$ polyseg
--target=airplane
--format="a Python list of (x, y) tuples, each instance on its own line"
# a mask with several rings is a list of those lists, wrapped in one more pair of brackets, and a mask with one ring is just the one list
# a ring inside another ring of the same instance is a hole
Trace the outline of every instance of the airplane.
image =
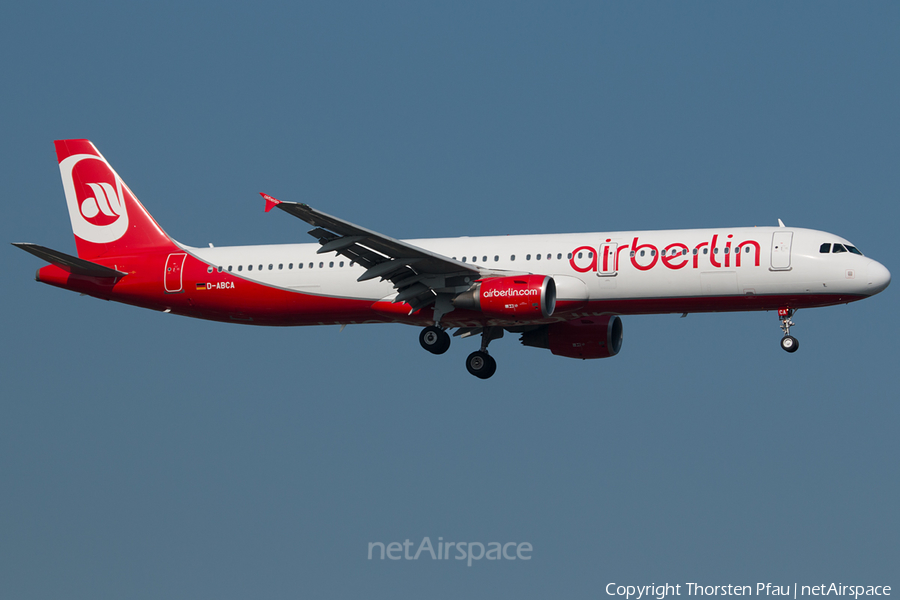
[(277, 208), (311, 225), (312, 243), (223, 247), (190, 247), (169, 237), (90, 141), (75, 139), (54, 142), (77, 250), (77, 257), (29, 242), (14, 245), (50, 263), (37, 271), (36, 281), (95, 297), (168, 313), (223, 322), (265, 326), (342, 325), (368, 323), (402, 323), (422, 327), (418, 340), (424, 349), (436, 355), (447, 351), (453, 337), (481, 336), (481, 347), (467, 356), (466, 367), (470, 374), (485, 380), (497, 371), (487, 346), (506, 332), (519, 335), (522, 345), (550, 350), (553, 355), (582, 359), (609, 358), (619, 353), (623, 340), (622, 315), (748, 311), (777, 311), (782, 331), (781, 348), (793, 354), (800, 342), (790, 334), (795, 310), (854, 302), (882, 292), (892, 280), (887, 267), (865, 256), (847, 240), (828, 232), (780, 226), (398, 240), (335, 217), (301, 203), (281, 201), (263, 193), (266, 213)]

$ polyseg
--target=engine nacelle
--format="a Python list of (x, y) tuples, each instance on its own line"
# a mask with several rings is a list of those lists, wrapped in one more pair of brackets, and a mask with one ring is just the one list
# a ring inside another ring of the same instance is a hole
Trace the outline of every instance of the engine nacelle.
[(550, 324), (522, 334), (520, 340), (523, 345), (548, 349), (555, 355), (584, 359), (605, 358), (616, 355), (620, 351), (623, 340), (623, 328), (621, 319), (617, 316), (606, 315), (600, 317), (580, 318), (570, 321)]
[(453, 299), (453, 305), (460, 308), (479, 311), (492, 318), (524, 320), (547, 318), (553, 314), (556, 302), (556, 286), (552, 277), (532, 274), (526, 275), (483, 279), (477, 282), (473, 288)]

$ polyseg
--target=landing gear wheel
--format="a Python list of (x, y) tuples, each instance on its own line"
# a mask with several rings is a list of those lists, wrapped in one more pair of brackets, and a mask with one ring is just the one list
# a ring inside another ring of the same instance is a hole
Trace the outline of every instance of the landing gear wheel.
[(488, 379), (496, 372), (496, 362), (488, 353), (481, 351), (475, 351), (468, 356), (466, 362), (466, 367), (469, 373), (481, 379)]
[(787, 352), (792, 353), (797, 351), (799, 347), (799, 341), (792, 336), (788, 335), (783, 337), (781, 341), (781, 348)]
[(443, 354), (449, 349), (451, 341), (449, 334), (438, 327), (434, 326), (428, 326), (421, 331), (419, 338), (420, 345), (426, 350), (434, 354)]

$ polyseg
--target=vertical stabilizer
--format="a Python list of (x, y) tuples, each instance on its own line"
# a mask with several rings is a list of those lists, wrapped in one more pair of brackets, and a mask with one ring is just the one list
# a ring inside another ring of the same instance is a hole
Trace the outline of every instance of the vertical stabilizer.
[(134, 254), (144, 251), (178, 248), (176, 244), (160, 227), (114, 170), (91, 142), (83, 139), (57, 140), (55, 144), (62, 180), (79, 257), (88, 260), (103, 257)]

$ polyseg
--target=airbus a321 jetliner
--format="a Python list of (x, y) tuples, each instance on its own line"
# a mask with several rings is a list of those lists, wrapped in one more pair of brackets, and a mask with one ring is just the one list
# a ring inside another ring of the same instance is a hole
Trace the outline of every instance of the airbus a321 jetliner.
[(14, 244), (52, 264), (38, 270), (37, 281), (100, 298), (182, 315), (225, 322), (277, 326), (397, 322), (421, 326), (420, 344), (431, 353), (442, 354), (450, 347), (449, 328), (462, 338), (481, 334), (481, 347), (466, 358), (468, 372), (484, 380), (494, 373), (497, 363), (488, 353), (488, 343), (508, 332), (522, 335), (520, 343), (571, 358), (605, 358), (618, 354), (624, 332), (619, 315), (674, 313), (777, 310), (783, 332), (782, 349), (796, 352), (799, 342), (789, 334), (794, 310), (856, 301), (883, 291), (890, 283), (890, 271), (842, 238), (826, 232), (786, 227), (768, 227), (398, 240), (331, 216), (300, 203), (283, 202), (264, 194), (266, 212), (276, 207), (312, 225), (310, 233), (319, 243), (279, 245), (195, 248), (174, 241), (159, 226), (95, 147), (87, 140), (55, 141), (78, 257), (33, 244)]

